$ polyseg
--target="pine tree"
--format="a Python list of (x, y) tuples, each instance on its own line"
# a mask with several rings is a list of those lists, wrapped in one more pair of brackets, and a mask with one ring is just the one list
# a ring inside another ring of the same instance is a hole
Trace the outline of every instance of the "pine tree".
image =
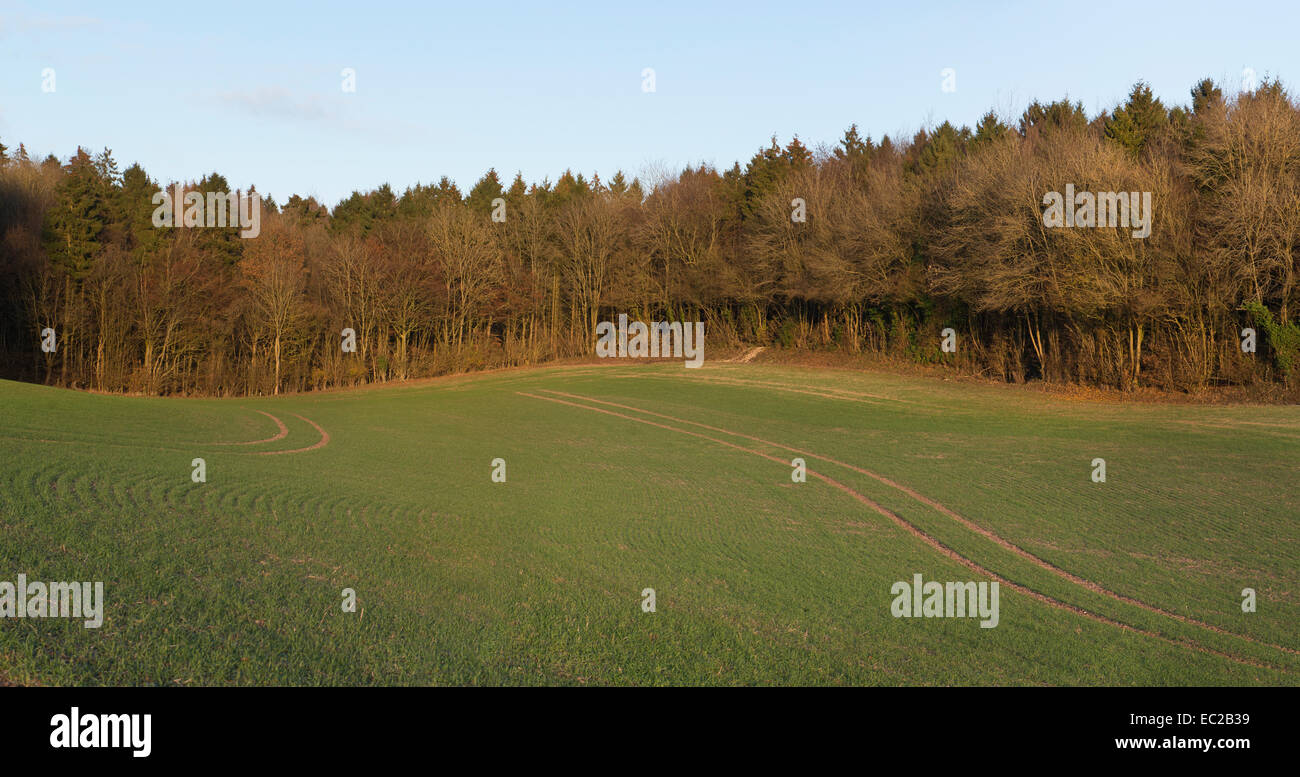
[(591, 192), (585, 179), (581, 174), (575, 175), (567, 168), (557, 181), (547, 201), (550, 205), (561, 206), (572, 201), (585, 199)]
[(800, 168), (810, 166), (813, 160), (813, 156), (811, 152), (799, 139), (797, 134), (786, 147), (783, 151), (783, 156), (793, 168)]
[(115, 186), (121, 183), (121, 175), (118, 169), (116, 161), (112, 158), (112, 150), (106, 147), (100, 154), (95, 157), (93, 163), (95, 168), (103, 183), (109, 186)]
[(138, 257), (154, 252), (165, 238), (166, 231), (154, 228), (152, 222), (152, 213), (157, 206), (153, 203), (153, 196), (158, 190), (157, 184), (152, 180), (138, 163), (129, 167), (122, 176), (121, 202), (126, 226), (125, 231), (128, 247), (137, 252)]
[(513, 204), (517, 203), (527, 195), (528, 187), (522, 176), (522, 172), (517, 172), (507, 193), (506, 198)]
[(865, 183), (873, 152), (872, 142), (869, 135), (865, 140), (861, 138), (856, 124), (852, 124), (845, 133), (839, 144), (833, 152), (835, 158), (845, 163), (853, 180), (860, 185)]
[(974, 147), (982, 147), (1004, 137), (1011, 129), (997, 117), (996, 112), (990, 111), (980, 119), (971, 142)]
[[(221, 259), (227, 266), (233, 266), (241, 258), (244, 246), (239, 236), (239, 212), (231, 213), (225, 199), (216, 199), (216, 206), (225, 210), (224, 220), (227, 226), (223, 228), (206, 228), (209, 221), (214, 225), (218, 223), (218, 214), (210, 211), (208, 194), (226, 195), (232, 191), (230, 184), (224, 176), (215, 171), (199, 181), (195, 188), (203, 197), (203, 229), (198, 230), (196, 244), (202, 249), (210, 252)], [(182, 203), (176, 213), (180, 214), (184, 212)]]
[(1068, 129), (1083, 130), (1088, 124), (1086, 113), (1081, 102), (1070, 103), (1068, 97), (1045, 105), (1036, 100), (1025, 110), (1019, 123), (1019, 131), (1022, 136), (1027, 135), (1031, 128), (1036, 128), (1041, 132), (1051, 132), (1058, 129)]
[(368, 198), (369, 210), (373, 221), (379, 222), (392, 220), (396, 216), (398, 202), (390, 184), (384, 182)]
[[(320, 221), (329, 219), (329, 209), (321, 204), (313, 197), (303, 198), (296, 194), (289, 197), (283, 209), (283, 213), (299, 225), (304, 227)], [(405, 194), (401, 202), (406, 203)]]
[(1222, 90), (1216, 85), (1212, 79), (1206, 78), (1191, 89), (1192, 103), (1192, 114), (1200, 116), (1212, 112), (1222, 111), (1225, 106), (1225, 102)]
[(1105, 136), (1118, 144), (1136, 158), (1160, 132), (1168, 125), (1169, 117), (1168, 112), (1159, 99), (1154, 97), (1148, 85), (1139, 81), (1133, 88), (1126, 103), (1116, 109), (1105, 123)]
[(461, 204), (463, 200), (462, 194), (458, 187), (445, 175), (440, 178), (438, 185), (433, 190), (433, 200), (436, 205), (446, 205), (444, 204), (456, 205)]
[(79, 147), (76, 155), (71, 158), (55, 191), (55, 202), (46, 215), (44, 242), (47, 253), (53, 264), (77, 281), (85, 278), (92, 268), (93, 258), (99, 247), (99, 242), (109, 223), (109, 215), (104, 196), (104, 188), (91, 157), (84, 149)]
[(970, 130), (964, 127), (959, 131), (950, 122), (946, 121), (931, 133), (923, 131), (918, 132), (912, 147), (915, 158), (912, 167), (914, 172), (923, 173), (943, 170), (959, 158), (970, 136)]
[(864, 142), (860, 135), (855, 122), (845, 133), (834, 153), (837, 158), (851, 160), (870, 155), (872, 149), (869, 136)]
[(627, 191), (628, 186), (624, 175), (622, 171), (618, 170), (612, 178), (608, 188), (611, 194), (622, 197)]
[(504, 192), (496, 170), (492, 168), (473, 186), (465, 200), (466, 205), (474, 212), (487, 217), (491, 213), (493, 200), (503, 197)]
[(741, 213), (744, 218), (751, 218), (756, 214), (758, 203), (764, 194), (772, 190), (783, 180), (790, 170), (789, 159), (778, 145), (776, 137), (772, 136), (769, 147), (760, 150), (750, 161), (743, 175), (743, 193), (740, 204)]

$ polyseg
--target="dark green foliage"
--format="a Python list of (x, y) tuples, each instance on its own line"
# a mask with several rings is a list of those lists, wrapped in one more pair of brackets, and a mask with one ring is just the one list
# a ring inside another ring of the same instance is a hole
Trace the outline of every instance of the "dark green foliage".
[(1263, 330), (1268, 345), (1272, 353), (1275, 365), (1285, 375), (1289, 377), (1300, 363), (1300, 326), (1297, 322), (1283, 323), (1279, 322), (1270, 310), (1259, 302), (1251, 301), (1243, 306), (1257, 328)]
[(81, 280), (91, 271), (93, 258), (110, 221), (109, 183), (102, 179), (100, 173), (90, 155), (80, 147), (67, 166), (65, 175), (56, 188), (56, 202), (47, 215), (44, 246), (53, 264), (64, 271), (75, 280)]
[(1026, 135), (1033, 129), (1047, 133), (1060, 129), (1068, 129), (1081, 130), (1088, 126), (1088, 119), (1081, 102), (1071, 103), (1067, 98), (1044, 105), (1035, 99), (1022, 115), (1019, 125), (1019, 133)]
[(495, 169), (491, 169), (473, 186), (465, 200), (465, 204), (473, 211), (481, 215), (486, 216), (490, 214), (492, 209), (492, 200), (503, 197), (504, 191)]
[(1106, 137), (1119, 144), (1136, 158), (1157, 135), (1169, 125), (1169, 114), (1159, 99), (1154, 97), (1149, 86), (1141, 81), (1133, 88), (1126, 103), (1115, 109), (1105, 124)]
[(971, 139), (972, 146), (977, 148), (994, 142), (1005, 137), (1012, 130), (992, 110), (982, 117), (975, 130)]
[(923, 130), (917, 133), (911, 148), (912, 159), (909, 163), (911, 171), (920, 175), (939, 173), (945, 170), (960, 157), (971, 137), (970, 129), (964, 128), (959, 130), (946, 121), (932, 132)]

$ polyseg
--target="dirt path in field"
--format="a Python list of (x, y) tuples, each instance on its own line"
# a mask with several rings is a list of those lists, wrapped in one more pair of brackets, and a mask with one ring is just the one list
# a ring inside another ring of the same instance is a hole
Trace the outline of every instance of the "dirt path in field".
[(836, 389), (813, 390), (800, 388), (786, 384), (749, 378), (742, 378), (729, 375), (705, 375), (685, 372), (680, 378), (666, 375), (628, 375), (637, 379), (656, 378), (671, 380), (687, 379), (699, 383), (767, 388), (788, 392), (873, 405), (879, 405), (883, 403), (896, 403), (910, 405), (919, 404), (913, 401), (873, 394)]
[(744, 363), (749, 363), (767, 348), (759, 346), (750, 349), (742, 356), (726, 360), (727, 362)]
[[(180, 447), (130, 444), (85, 440), (59, 440), (39, 438), (6, 437), (0, 439), (8, 439), (17, 441), (62, 444), (87, 445), (101, 447), (113, 447), (133, 449), (146, 448), (157, 450), (166, 450), (181, 451), (190, 449)], [(250, 452), (243, 455), (274, 455), (298, 453), (324, 448), (331, 440), (330, 434), (316, 422), (295, 413), (290, 414), (312, 426), (320, 435), (320, 440), (312, 445), (296, 449)], [(280, 429), (275, 436), (262, 440), (238, 442), (194, 443), (192, 447), (215, 446), (241, 446), (262, 444), (276, 442), (288, 436), (289, 430), (281, 419), (264, 411), (256, 410), (273, 420)]]
[[(692, 379), (698, 382), (713, 382), (730, 385), (749, 385), (845, 401), (879, 404), (870, 400), (882, 400), (912, 405), (922, 404), (911, 400), (895, 398), (848, 389), (823, 387), (819, 390), (804, 389), (787, 384), (728, 374), (723, 375), (687, 374), (681, 377)], [(1166, 419), (1151, 419), (1157, 423), (1167, 424), (1177, 428), (1192, 428), (1213, 431), (1251, 430), (1281, 438), (1300, 440), (1300, 425), (1277, 422), (1265, 422), (1223, 418), (1206, 420), (1198, 419)], [(671, 379), (667, 376), (643, 375), (638, 377)], [(737, 368), (727, 372), (741, 372)]]
[(276, 455), (297, 453), (320, 449), (324, 447), (329, 443), (331, 438), (329, 433), (317, 423), (305, 417), (294, 413), (290, 414), (311, 425), (320, 435), (320, 440), (313, 445), (301, 448), (288, 450), (264, 451), (259, 452), (254, 455)]
[(988, 529), (977, 524), (944, 505), (908, 487), (872, 471), (822, 455), (738, 432), (608, 401), (550, 390), (544, 392), (633, 411), (746, 439), (837, 465), (872, 478), (937, 511), (975, 533), (1045, 570), (1074, 584), (1117, 601), (1163, 616), (1226, 636), (1233, 637), (1295, 655), (1300, 655), (1300, 650), (1266, 642), (1170, 611), (1128, 596), (1116, 593), (1094, 582), (1078, 576), (1039, 557)]
[[(1245, 665), (1292, 674), (1286, 668), (1231, 654), (1187, 640), (1170, 637), (1116, 620), (1062, 601), (1010, 580), (967, 558), (900, 516), (846, 485), (812, 469), (806, 469), (807, 473), (846, 493), (885, 517), (941, 554), (982, 575), (988, 576), (1011, 589), (1050, 606), (1077, 614), (1094, 621), (1153, 638), (1177, 646), (1185, 647)], [(521, 395), (609, 415), (706, 440), (737, 450), (743, 451), (788, 466), (788, 461), (763, 452), (711, 436), (602, 408), (563, 399), (524, 392), (515, 392)], [(768, 445), (844, 466), (887, 483), (893, 482), (865, 470), (758, 438), (627, 406), (577, 395), (542, 389), (547, 393), (621, 408), (756, 441)], [(1297, 651), (1260, 642), (1248, 637), (1203, 624), (1218, 633), (1293, 653)], [(1127, 598), (1120, 599), (1157, 613), (1166, 614), (1189, 623), (1201, 625), (1197, 622)], [(1047, 570), (1059, 569), (1039, 559)], [(1088, 586), (1090, 590), (1105, 592), (1104, 588)], [(932, 506), (938, 505), (931, 500), (924, 500)], [(925, 499), (907, 489), (915, 497)]]
[(266, 416), (272, 420), (278, 427), (278, 433), (272, 437), (260, 440), (241, 442), (226, 442), (210, 443), (208, 444), (221, 446), (234, 445), (242, 446), (269, 443), (278, 441), (286, 437), (289, 432), (287, 427), (281, 419), (267, 412), (259, 410), (254, 411)]

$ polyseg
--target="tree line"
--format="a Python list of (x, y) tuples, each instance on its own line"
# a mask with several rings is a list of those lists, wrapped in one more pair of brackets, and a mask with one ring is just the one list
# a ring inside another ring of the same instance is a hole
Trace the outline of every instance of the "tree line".
[[(1189, 105), (1167, 107), (1139, 82), (1121, 105), (1090, 118), (1077, 101), (1033, 102), (1016, 121), (989, 112), (973, 129), (944, 123), (904, 139), (863, 137), (853, 125), (834, 147), (807, 148), (797, 137), (781, 146), (775, 137), (745, 164), (721, 170), (705, 165), (655, 173), (646, 183), (619, 172), (607, 181), (566, 171), (556, 182), (504, 181), (491, 169), (465, 194), (449, 179), (396, 192), (386, 184), (328, 207), (310, 198), (264, 199), (260, 235), (240, 240), (238, 226), (159, 229), (152, 223), (160, 184), (137, 163), (122, 171), (108, 149), (37, 161), (0, 143), (0, 357), (6, 376), (103, 391), (215, 395), (267, 394), (401, 379), (591, 354), (596, 324), (624, 312), (636, 320), (704, 321), (710, 351), (756, 345), (869, 354), (891, 359), (939, 363), (1013, 382), (1031, 379), (1129, 389), (1144, 385), (1187, 392), (1224, 384), (1292, 388), (1300, 354), (1300, 106), (1277, 80), (1229, 97), (1211, 80), (1194, 86)], [(1044, 223), (1044, 197), (1069, 185), (1076, 191), (1151, 193), (1150, 234), (1137, 240), (1128, 228), (1056, 229)], [(202, 193), (231, 191), (225, 177), (214, 173), (181, 188)], [(939, 348), (945, 328), (957, 333), (955, 353)], [(340, 347), (343, 329), (354, 331), (355, 353)], [(41, 348), (45, 330), (54, 330), (57, 348)], [(1246, 328), (1256, 331), (1254, 353), (1243, 345)]]

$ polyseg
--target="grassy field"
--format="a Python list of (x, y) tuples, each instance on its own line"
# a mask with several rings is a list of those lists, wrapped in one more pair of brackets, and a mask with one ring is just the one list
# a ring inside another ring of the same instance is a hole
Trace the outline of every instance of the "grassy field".
[[(1026, 389), (868, 372), (713, 363), (703, 369), (621, 363), (483, 374), (382, 388), (277, 398), (202, 400), (104, 396), (0, 382), (0, 580), (104, 580), (107, 603), (101, 629), (62, 619), (0, 619), (0, 679), (21, 684), (1263, 684), (1300, 685), (1300, 407), (1207, 407), (1070, 400)], [(971, 618), (894, 618), (890, 586), (918, 574), (936, 581), (1001, 581), (1000, 623), (986, 630)], [(790, 459), (806, 459), (807, 483), (792, 483)], [(1258, 612), (1242, 613), (1243, 588), (1257, 590)], [(191, 481), (191, 460), (205, 458), (207, 483)], [(641, 611), (644, 588), (656, 589), (656, 613)], [(1091, 480), (1093, 458), (1106, 460), (1106, 483)], [(344, 588), (356, 589), (357, 613), (341, 609)], [(506, 460), (507, 482), (490, 479), (495, 458)]]

